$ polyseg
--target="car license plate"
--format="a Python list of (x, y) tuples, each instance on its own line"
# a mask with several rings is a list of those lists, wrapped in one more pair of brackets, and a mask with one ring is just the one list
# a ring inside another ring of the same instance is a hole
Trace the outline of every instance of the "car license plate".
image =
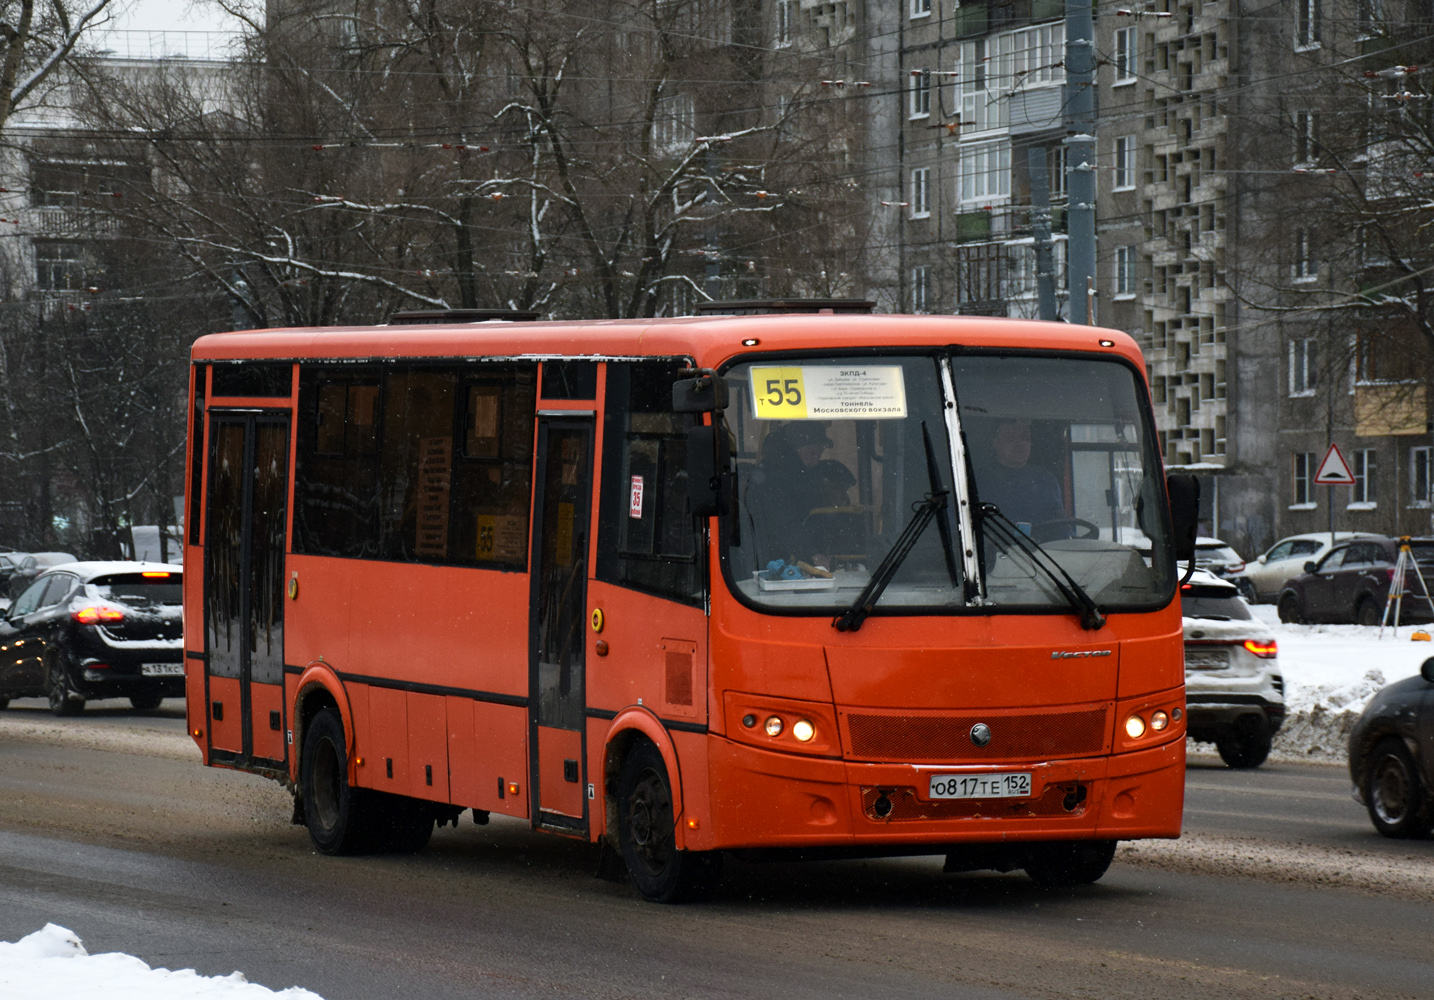
[(1191, 649), (1187, 648), (1185, 654), (1185, 664), (1187, 669), (1222, 669), (1229, 666), (1229, 654), (1227, 649)]
[(983, 774), (932, 774), (928, 792), (931, 799), (965, 799), (1031, 797), (1031, 773), (987, 773)]
[(140, 674), (147, 676), (183, 676), (185, 666), (181, 663), (147, 663), (141, 665)]

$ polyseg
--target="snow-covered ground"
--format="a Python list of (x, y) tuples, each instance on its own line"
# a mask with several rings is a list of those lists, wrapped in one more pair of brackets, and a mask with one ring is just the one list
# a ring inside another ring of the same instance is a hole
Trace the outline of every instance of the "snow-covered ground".
[(1379, 628), (1354, 625), (1296, 625), (1280, 623), (1274, 605), (1257, 605), (1251, 610), (1274, 631), (1279, 647), (1279, 661), (1285, 681), (1288, 717), (1275, 742), (1275, 755), (1344, 761), (1348, 732), (1372, 695), (1387, 683), (1418, 674), (1423, 660), (1434, 655), (1434, 642), (1410, 641), (1419, 626), (1401, 626), (1396, 637), (1387, 627), (1381, 640)]
[(240, 971), (224, 977), (204, 977), (189, 969), (176, 971), (153, 969), (137, 957), (120, 953), (89, 955), (78, 937), (71, 931), (52, 923), (14, 943), (0, 942), (0, 996), (8, 1000), (53, 1000), (57, 998), (102, 997), (106, 1000), (256, 1000), (279, 997), (289, 1000), (323, 1000), (317, 994), (295, 986), (278, 992), (248, 982)]

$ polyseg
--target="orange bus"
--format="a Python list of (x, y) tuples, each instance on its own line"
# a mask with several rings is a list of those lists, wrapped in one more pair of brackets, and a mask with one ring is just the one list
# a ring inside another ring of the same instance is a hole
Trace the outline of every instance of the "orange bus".
[(946, 854), (948, 871), (1022, 868), (1042, 884), (1088, 884), (1104, 874), (1118, 840), (1180, 835), (1184, 780), (1184, 680), (1176, 563), (1194, 546), (1193, 480), (1163, 474), (1141, 354), (1128, 335), (1105, 329), (989, 318), (867, 315), (833, 302), (674, 319), (548, 323), (521, 315), (419, 316), (377, 327), (246, 331), (202, 336), (192, 348), (185, 593), (187, 724), (207, 764), (270, 775), (295, 793), (295, 814), (322, 853), (422, 849), (437, 823), (519, 816), (536, 829), (602, 843), (605, 864), (621, 859), (641, 896), (661, 902), (699, 895), (716, 883), (725, 851), (752, 857)]

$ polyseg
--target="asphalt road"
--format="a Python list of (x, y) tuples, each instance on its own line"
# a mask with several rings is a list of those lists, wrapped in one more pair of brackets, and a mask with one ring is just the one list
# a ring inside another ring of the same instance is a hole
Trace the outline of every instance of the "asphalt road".
[(325, 858), (314, 853), (302, 828), (290, 827), (287, 794), (262, 778), (199, 767), (176, 701), (148, 717), (100, 704), (80, 720), (51, 720), (36, 703), (20, 702), (0, 715), (0, 940), (14, 940), (52, 920), (77, 931), (90, 951), (125, 950), (154, 965), (224, 975), (236, 969), (272, 989), (299, 984), (328, 998), (627, 997), (1129, 997), (1412, 998), (1434, 996), (1434, 842), (1396, 843), (1375, 836), (1338, 766), (1278, 763), (1240, 774), (1196, 759), (1189, 770), (1185, 838), (1124, 846), (1103, 882), (1080, 890), (1042, 891), (1020, 874), (942, 875), (940, 858), (775, 865), (730, 864), (720, 897), (703, 905), (662, 907), (645, 904), (626, 886), (593, 878), (594, 852), (584, 845), (530, 833), (512, 820), (441, 830), (426, 853), (413, 857)]

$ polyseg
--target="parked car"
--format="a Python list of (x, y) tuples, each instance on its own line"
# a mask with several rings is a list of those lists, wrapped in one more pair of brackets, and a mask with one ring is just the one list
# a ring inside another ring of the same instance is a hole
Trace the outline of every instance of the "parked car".
[(1191, 739), (1214, 743), (1222, 760), (1231, 768), (1257, 768), (1268, 758), (1274, 737), (1285, 717), (1283, 677), (1277, 659), (1277, 641), (1267, 626), (1256, 620), (1235, 586), (1204, 571), (1196, 570), (1181, 591), (1185, 655), (1187, 730)]
[(1197, 568), (1209, 571), (1219, 578), (1243, 570), (1246, 562), (1233, 548), (1220, 539), (1201, 536), (1196, 539), (1195, 559)]
[(1434, 715), (1434, 657), (1423, 661), (1420, 676), (1407, 678), (1384, 687), (1373, 696), (1351, 732), (1348, 745), (1349, 767), (1355, 798), (1366, 806), (1371, 821), (1378, 833), (1391, 838), (1420, 838), (1434, 829)]
[[(1400, 539), (1374, 537), (1357, 539), (1337, 545), (1318, 561), (1307, 561), (1303, 573), (1286, 582), (1278, 599), (1279, 617), (1286, 622), (1356, 623), (1368, 626), (1381, 624), (1398, 555)], [(1426, 597), (1417, 577), (1412, 571), (1406, 575), (1400, 621), (1434, 621), (1434, 608)], [(1411, 539), (1411, 552), (1425, 581), (1434, 589), (1434, 539)]]
[(62, 552), (18, 553), (18, 561), (14, 570), (7, 582), (8, 594), (12, 600), (18, 597), (41, 572), (51, 567), (77, 561), (75, 556)]
[(1247, 562), (1243, 570), (1229, 576), (1246, 600), (1252, 602), (1276, 602), (1287, 581), (1303, 572), (1304, 562), (1320, 560), (1335, 543), (1361, 538), (1376, 538), (1381, 536), (1359, 532), (1336, 532), (1333, 543), (1329, 532), (1294, 535), (1282, 539), (1257, 558)]
[(163, 698), (183, 695), (182, 566), (139, 562), (74, 562), (43, 571), (14, 601), (0, 627), (0, 709), (12, 698), (46, 696), (55, 715), (73, 715), (82, 710), (87, 699), (127, 697), (137, 710), (156, 709)]

